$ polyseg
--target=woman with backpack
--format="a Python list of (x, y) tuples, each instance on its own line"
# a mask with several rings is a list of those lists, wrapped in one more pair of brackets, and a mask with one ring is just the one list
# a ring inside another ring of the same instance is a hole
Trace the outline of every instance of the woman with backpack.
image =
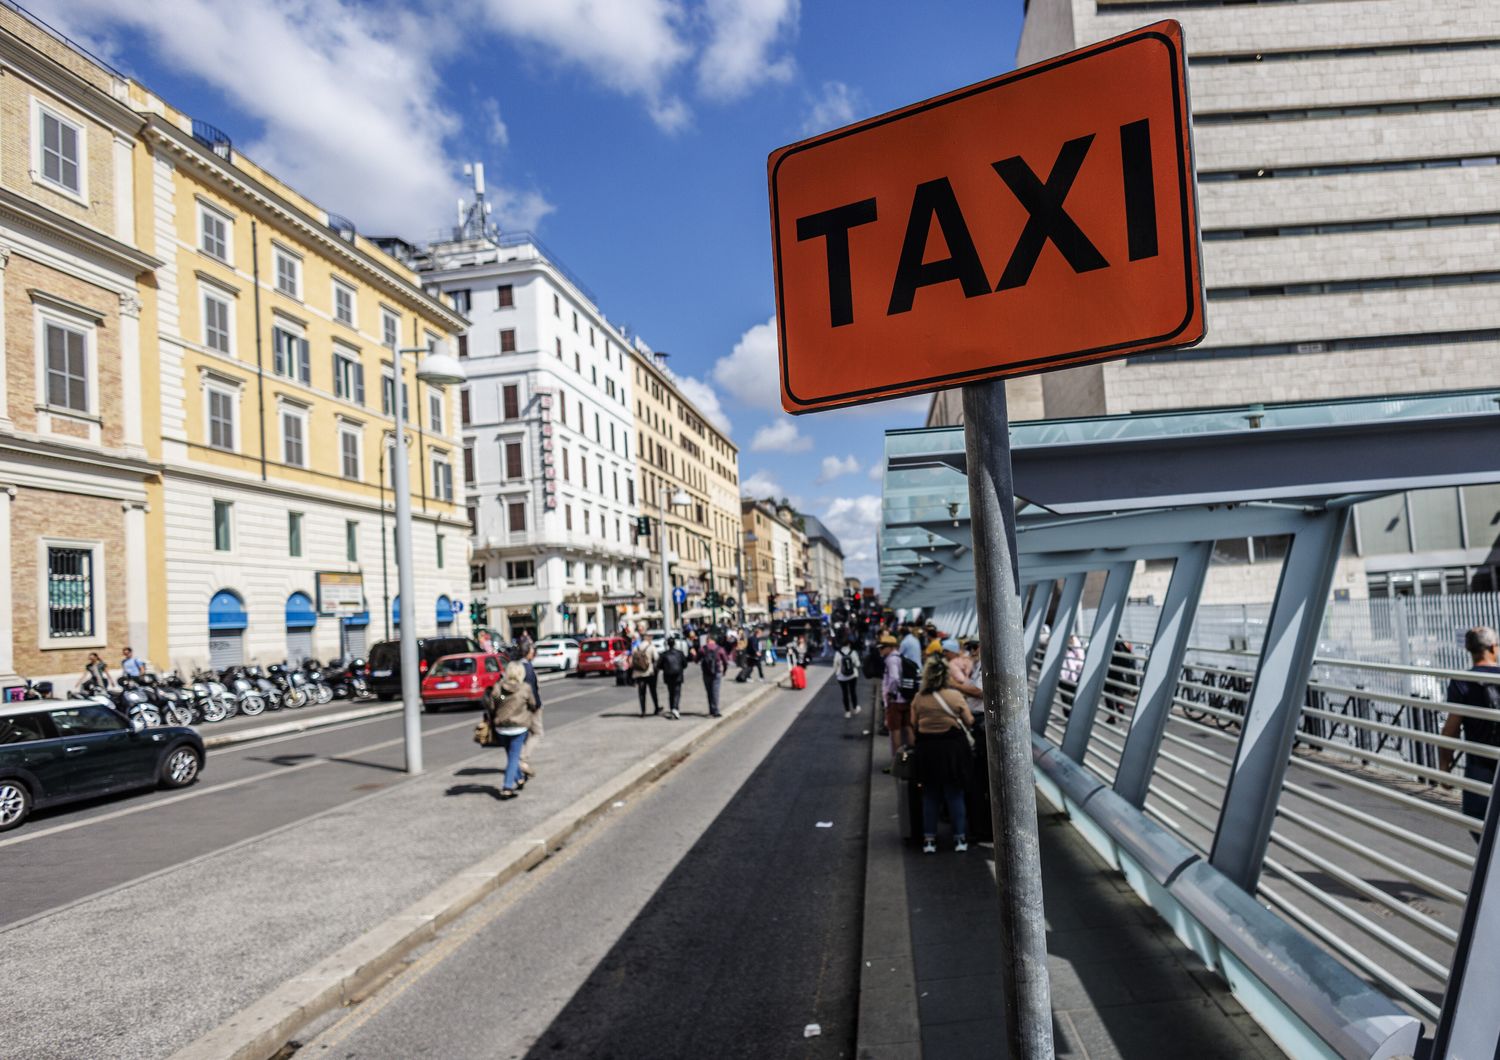
[(646, 698), (649, 688), (654, 714), (661, 715), (661, 709), (658, 697), (657, 678), (657, 666), (658, 658), (654, 646), (648, 637), (643, 636), (632, 651), (630, 659), (630, 675), (638, 690), (640, 714), (643, 719), (646, 715)]
[(973, 736), (970, 730), (974, 720), (962, 693), (949, 686), (949, 664), (939, 655), (928, 660), (922, 672), (920, 690), (911, 703), (912, 727), (915, 731), (916, 777), (922, 788), (924, 854), (935, 854), (939, 805), (946, 804), (953, 825), (955, 852), (967, 851), (967, 820), (965, 796), (973, 766)]
[(861, 661), (854, 645), (851, 641), (847, 640), (840, 644), (833, 661), (836, 679), (842, 696), (845, 719), (853, 718), (861, 709), (858, 702), (858, 682), (861, 675)]

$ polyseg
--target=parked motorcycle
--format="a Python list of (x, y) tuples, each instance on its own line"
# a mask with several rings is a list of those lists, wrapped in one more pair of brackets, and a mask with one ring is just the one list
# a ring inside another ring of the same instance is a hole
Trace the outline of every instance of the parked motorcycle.
[(146, 672), (137, 679), (142, 687), (152, 699), (163, 720), (170, 725), (189, 726), (196, 720), (193, 697), (185, 691), (180, 680), (172, 673), (170, 679)]
[(302, 672), (306, 677), (311, 695), (319, 705), (327, 704), (334, 699), (334, 691), (328, 682), (320, 665), (314, 659), (304, 659), (302, 666)]
[(235, 695), (228, 690), (219, 680), (213, 671), (199, 671), (194, 674), (189, 689), (196, 699), (195, 707), (205, 722), (214, 723), (224, 720), (237, 712), (238, 706)]
[(294, 709), (306, 706), (313, 700), (304, 680), (300, 680), (300, 672), (280, 664), (273, 664), (267, 668), (268, 680), (280, 690), (283, 706)]
[(235, 667), (224, 670), (221, 676), (227, 690), (233, 694), (238, 712), (246, 716), (258, 716), (267, 709), (268, 704), (243, 667)]
[(365, 676), (366, 664), (364, 658), (354, 658), (341, 665), (332, 662), (323, 672), (333, 691), (335, 698), (345, 698), (354, 700), (367, 698), (370, 694)]

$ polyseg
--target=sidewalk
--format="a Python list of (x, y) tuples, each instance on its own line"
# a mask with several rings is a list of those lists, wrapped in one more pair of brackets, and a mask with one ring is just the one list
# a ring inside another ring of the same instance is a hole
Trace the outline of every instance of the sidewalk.
[[(1100, 1060), (1173, 1056), (1280, 1058), (1282, 1054), (1231, 996), (1227, 987), (1196, 958), (1073, 829), (1067, 818), (1039, 796), (1038, 801), (1056, 1056)], [(887, 756), (878, 742), (873, 759), (870, 837), (866, 888), (865, 980), (862, 987), (858, 1057), (883, 1059), (964, 1060), (1002, 1055), (1004, 1039), (993, 848), (974, 843), (966, 854), (953, 853), (943, 825), (937, 855), (921, 855), (917, 843), (903, 844), (897, 832), (895, 784), (877, 770)]]
[[(167, 1057), (295, 980), (309, 996), (327, 986), (328, 958), (357, 942), (372, 966), (381, 955), (374, 938), (397, 920), (410, 920), (413, 903), (431, 902), (435, 911), (404, 931), (431, 930), (438, 919), (437, 898), (493, 886), (536, 860), (572, 826), (625, 784), (638, 783), (688, 753), (684, 745), (731, 721), (709, 722), (701, 682), (690, 674), (680, 722), (638, 717), (633, 704), (573, 722), (542, 743), (533, 759), (539, 775), (517, 801), (496, 800), (501, 751), (481, 750), (455, 767), (416, 778), (143, 881), (98, 896), (0, 934), (13, 987), (6, 1023), (6, 1052), (35, 1058), (95, 1055)], [(771, 685), (727, 683), (722, 690), (726, 714), (737, 713), (750, 700), (776, 699)], [(476, 864), (501, 852), (510, 868), (487, 865), (488, 878), (476, 873)], [(87, 1004), (80, 1004), (79, 983), (88, 982)]]

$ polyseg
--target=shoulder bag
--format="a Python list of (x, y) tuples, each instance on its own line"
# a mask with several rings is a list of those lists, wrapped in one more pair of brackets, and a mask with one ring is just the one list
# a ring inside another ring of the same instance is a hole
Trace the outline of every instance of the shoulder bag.
[(945, 689), (933, 694), (935, 698), (944, 712), (955, 721), (957, 727), (963, 734), (971, 752), (975, 750), (975, 740), (972, 732), (947, 704), (942, 692), (949, 689)]

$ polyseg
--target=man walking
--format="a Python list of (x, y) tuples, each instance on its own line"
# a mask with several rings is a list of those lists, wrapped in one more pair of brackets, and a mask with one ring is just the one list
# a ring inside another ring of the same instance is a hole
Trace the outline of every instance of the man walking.
[(716, 718), (721, 717), (719, 698), (722, 677), (728, 665), (727, 657), (712, 635), (705, 635), (699, 650), (700, 656), (700, 665), (703, 678), (710, 716)]
[(674, 637), (666, 641), (666, 649), (658, 656), (657, 669), (665, 683), (668, 696), (668, 709), (667, 716), (669, 720), (680, 720), (680, 703), (687, 662), (687, 658), (678, 645), (678, 640)]
[(883, 634), (878, 642), (884, 665), (882, 684), (882, 699), (884, 706), (885, 723), (888, 730), (893, 760), (903, 746), (909, 746), (914, 742), (910, 718), (910, 692), (903, 687), (903, 674), (908, 668), (919, 671), (919, 666), (911, 664), (898, 652), (898, 643), (893, 635)]
[(127, 646), (123, 648), (123, 656), (121, 666), (122, 676), (139, 679), (146, 671), (146, 666), (143, 660), (135, 656), (131, 647)]
[(657, 686), (657, 653), (650, 639), (645, 635), (641, 636), (631, 654), (630, 663), (631, 676), (638, 690), (639, 704), (641, 717), (646, 717), (646, 697), (649, 690), (655, 715), (661, 714)]
[(763, 683), (765, 679), (763, 667), (763, 646), (756, 630), (751, 630), (748, 635), (746, 643), (746, 676), (753, 669), (759, 681)]
[[(1448, 713), (1441, 735), (1450, 738), (1460, 737), (1467, 742), (1500, 748), (1500, 681), (1451, 680), (1447, 689), (1446, 700), (1450, 704), (1472, 708), (1472, 713)], [(1495, 629), (1478, 625), (1465, 634), (1465, 646), (1473, 662), (1471, 672), (1500, 679), (1500, 663), (1497, 659), (1497, 644), (1500, 640)], [(1471, 750), (1464, 752), (1464, 777), (1492, 785), (1496, 775), (1496, 751), (1484, 756)], [(1485, 821), (1489, 798), (1482, 793), (1465, 790), (1461, 793), (1463, 814)], [(1439, 768), (1449, 772), (1454, 764), (1455, 752), (1447, 748), (1439, 748)], [(1481, 833), (1473, 832), (1477, 841)]]

